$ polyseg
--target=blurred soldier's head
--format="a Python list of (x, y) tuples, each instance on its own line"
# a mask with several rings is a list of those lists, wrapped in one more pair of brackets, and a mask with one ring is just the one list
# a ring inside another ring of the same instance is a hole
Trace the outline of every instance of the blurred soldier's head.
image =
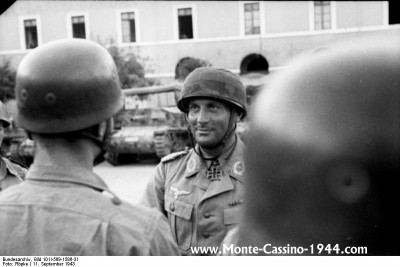
[[(339, 244), (341, 251), (347, 246), (366, 246), (369, 254), (400, 254), (400, 219), (399, 169), (400, 123), (400, 51), (398, 45), (383, 42), (368, 45), (362, 44), (339, 46), (296, 63), (277, 77), (265, 93), (261, 93), (256, 103), (249, 130), (246, 163), (248, 173), (247, 196), (247, 206), (240, 238), (242, 244), (261, 245), (269, 243), (273, 246), (302, 246), (310, 249), (310, 245), (314, 245), (314, 256), (317, 244), (332, 245)], [(327, 249), (322, 252), (328, 254)]]
[(16, 79), (16, 90), (17, 110), (16, 121), (30, 133), (51, 136), (87, 137), (103, 148), (107, 138), (109, 137), (112, 125), (112, 117), (122, 106), (120, 85), (117, 70), (114, 62), (107, 50), (100, 45), (92, 41), (77, 39), (52, 41), (31, 51), (28, 55), (24, 57), (19, 66)]
[(0, 147), (2, 143), (4, 138), (4, 129), (10, 126), (10, 122), (9, 120), (7, 111), (5, 106), (0, 100)]
[(238, 76), (226, 70), (212, 67), (202, 67), (194, 70), (185, 80), (180, 100), (178, 102), (178, 106), (181, 111), (187, 114), (191, 133), (192, 133), (196, 142), (203, 148), (212, 149), (224, 145), (227, 139), (231, 137), (235, 130), (236, 124), (240, 119), (245, 117), (247, 112), (246, 105), (246, 92), (243, 84)]

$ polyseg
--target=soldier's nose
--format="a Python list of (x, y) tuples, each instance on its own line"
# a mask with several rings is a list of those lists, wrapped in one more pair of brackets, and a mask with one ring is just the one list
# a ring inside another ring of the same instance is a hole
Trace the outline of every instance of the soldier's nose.
[(209, 116), (207, 112), (203, 109), (201, 108), (198, 115), (197, 121), (200, 123), (204, 123), (209, 121)]

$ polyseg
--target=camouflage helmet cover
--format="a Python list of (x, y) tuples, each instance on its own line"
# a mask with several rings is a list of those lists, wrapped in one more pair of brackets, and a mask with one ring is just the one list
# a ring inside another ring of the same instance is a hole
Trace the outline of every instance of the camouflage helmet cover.
[(120, 84), (116, 66), (108, 51), (100, 45), (91, 41), (79, 39), (67, 39), (49, 42), (33, 50), (24, 57), (19, 66), (16, 79), (16, 92), (17, 108), (16, 121), (28, 131), (40, 133), (61, 133), (81, 130), (95, 125), (111, 117), (122, 108), (122, 102)]
[(183, 112), (187, 112), (189, 100), (196, 97), (202, 97), (211, 98), (224, 101), (234, 105), (236, 107), (243, 113), (242, 118), (246, 116), (247, 112), (246, 101), (246, 92), (243, 84), (238, 76), (229, 71), (208, 66), (195, 69), (193, 72), (188, 75), (184, 82), (181, 97), (178, 102), (178, 108)]

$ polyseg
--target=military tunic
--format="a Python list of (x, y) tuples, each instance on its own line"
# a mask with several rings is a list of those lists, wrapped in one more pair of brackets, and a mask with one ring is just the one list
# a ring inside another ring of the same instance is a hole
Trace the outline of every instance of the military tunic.
[(236, 146), (227, 159), (224, 154), (219, 157), (222, 170), (222, 174), (219, 181), (211, 181), (207, 177), (207, 163), (193, 150), (174, 153), (163, 158), (157, 167), (155, 177), (149, 182), (142, 203), (149, 206), (157, 208), (167, 216), (173, 234), (183, 255), (194, 255), (190, 247), (211, 247), (218, 248), (228, 231), (239, 223), (244, 193), (243, 185), (245, 178), (245, 170), (242, 156), (245, 145), (238, 139)]
[(0, 192), (4, 190), (13, 185), (19, 184), (20, 183), (24, 181), (24, 178), (27, 171), (28, 170), (12, 162), (6, 158), (0, 157)]
[(165, 217), (158, 211), (139, 206), (123, 203), (114, 195), (109, 192), (105, 183), (95, 174), (87, 169), (77, 168), (64, 169), (57, 167), (38, 165), (32, 165), (27, 175), (25, 182), (10, 188), (0, 194), (0, 255), (93, 255), (97, 256), (108, 255), (126, 256), (131, 255), (179, 255), (179, 250), (172, 237)]

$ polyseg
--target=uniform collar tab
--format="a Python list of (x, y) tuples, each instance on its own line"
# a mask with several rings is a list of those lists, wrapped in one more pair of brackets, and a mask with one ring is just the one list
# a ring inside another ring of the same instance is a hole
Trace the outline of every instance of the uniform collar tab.
[(234, 178), (238, 180), (243, 181), (245, 180), (246, 172), (245, 163), (244, 165), (243, 155), (244, 151), (246, 148), (243, 142), (239, 139), (238, 140), (237, 145), (234, 150), (232, 156), (228, 161), (227, 164), (227, 168), (229, 171), (229, 175)]
[(200, 167), (201, 161), (200, 157), (196, 154), (194, 150), (192, 148), (191, 154), (188, 161), (186, 165), (186, 178), (188, 178), (192, 177), (200, 171)]

